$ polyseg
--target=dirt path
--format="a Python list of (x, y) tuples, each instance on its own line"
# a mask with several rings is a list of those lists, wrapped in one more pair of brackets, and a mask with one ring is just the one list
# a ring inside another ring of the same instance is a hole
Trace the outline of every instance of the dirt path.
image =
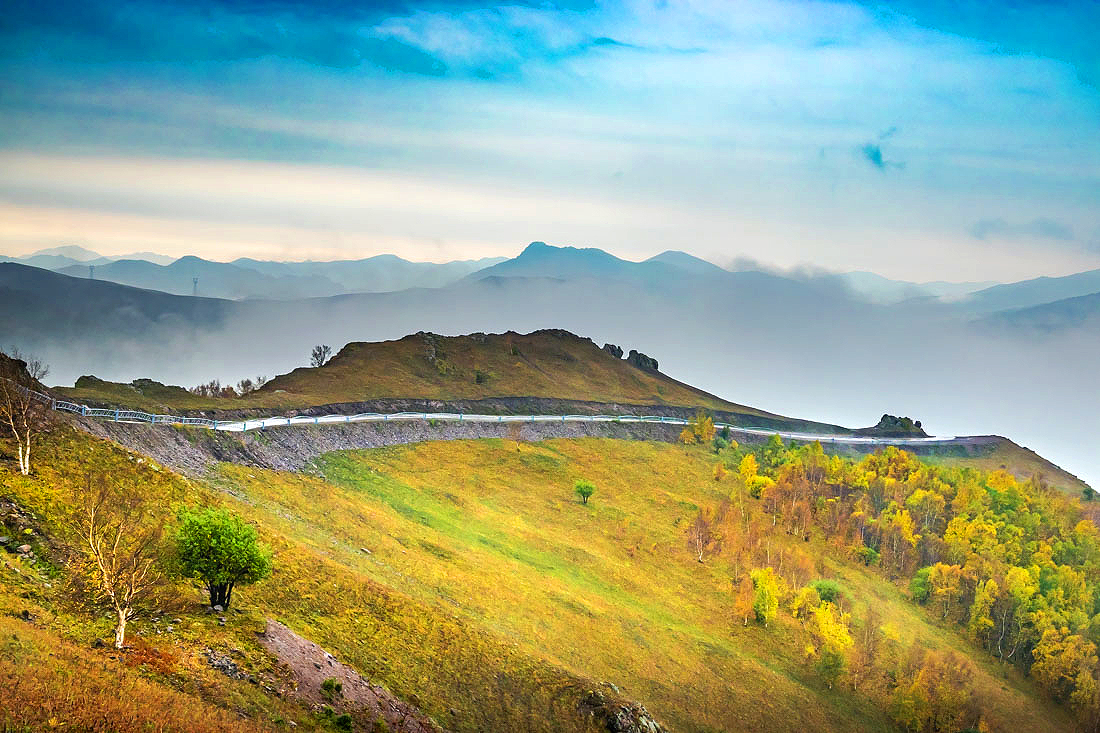
[[(382, 717), (393, 733), (439, 733), (443, 730), (416, 708), (397, 698), (384, 688), (371, 684), (352, 668), (340, 662), (318, 645), (301, 637), (284, 625), (269, 619), (264, 632), (259, 635), (260, 642), (292, 671), (297, 684), (296, 696), (306, 702), (318, 705), (330, 705), (338, 712), (361, 714), (374, 720)], [(326, 699), (321, 690), (322, 682), (333, 677), (341, 683), (343, 691), (332, 700)]]

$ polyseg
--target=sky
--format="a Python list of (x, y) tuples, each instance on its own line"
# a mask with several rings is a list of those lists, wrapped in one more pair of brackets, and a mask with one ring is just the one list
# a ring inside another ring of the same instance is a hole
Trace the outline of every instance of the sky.
[(777, 2), (770, 0), (658, 0), (615, 2), (378, 2), (219, 0), (106, 2), (13, 0), (0, 16), (0, 253), (15, 255), (72, 243), (109, 255), (143, 250), (227, 260), (242, 256), (288, 260), (353, 258), (385, 253), (432, 261), (515, 254), (530, 241), (598, 247), (633, 260), (677, 248), (722, 264), (748, 259), (779, 266), (869, 271), (904, 280), (1014, 280), (1100, 268), (1100, 2)]

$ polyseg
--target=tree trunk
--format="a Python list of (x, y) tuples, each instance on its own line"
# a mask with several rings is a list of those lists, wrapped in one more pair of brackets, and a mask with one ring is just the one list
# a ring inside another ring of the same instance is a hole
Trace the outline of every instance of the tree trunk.
[(124, 647), (125, 633), (129, 613), (128, 609), (118, 609), (117, 613), (118, 617), (117, 625), (115, 635), (115, 649), (121, 649)]
[(233, 583), (228, 583), (224, 584), (208, 584), (208, 588), (210, 599), (210, 607), (221, 606), (223, 610), (228, 610), (233, 588)]
[(23, 475), (29, 475), (29, 449), (24, 449), (24, 443), (21, 436), (16, 433), (18, 463), (20, 472)]

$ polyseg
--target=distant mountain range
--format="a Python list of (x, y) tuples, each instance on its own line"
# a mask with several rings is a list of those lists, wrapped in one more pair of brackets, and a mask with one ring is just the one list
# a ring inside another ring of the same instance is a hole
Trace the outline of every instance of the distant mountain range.
[[(542, 242), (532, 242), (517, 258), (498, 257), (440, 263), (413, 262), (388, 254), (353, 260), (286, 262), (240, 258), (231, 262), (216, 262), (190, 255), (177, 259), (149, 252), (109, 257), (75, 245), (45, 249), (24, 257), (0, 257), (0, 262), (13, 262), (52, 270), (75, 277), (87, 277), (174, 294), (235, 299), (261, 298), (286, 300), (366, 292), (394, 292), (411, 288), (442, 288), (464, 279), (472, 281), (496, 277), (540, 277), (566, 280), (607, 279), (655, 288), (684, 275), (729, 283), (730, 270), (681, 251), (670, 250), (640, 262), (625, 261), (597, 248), (553, 247)], [(882, 306), (923, 299), (962, 304), (979, 316), (1001, 310), (1026, 307), (1100, 291), (1100, 270), (1059, 278), (1045, 278), (1010, 284), (987, 282), (913, 282), (893, 280), (871, 272), (825, 273), (810, 275), (771, 274), (752, 269), (733, 270), (741, 279), (777, 277), (784, 281), (800, 281), (815, 290), (846, 290), (852, 297)]]
[(953, 301), (998, 284), (992, 281), (980, 282), (955, 282), (937, 281), (920, 283), (892, 280), (871, 272), (849, 272), (837, 276), (852, 290), (872, 302), (883, 304), (890, 304), (912, 299), (933, 297), (949, 301)]
[(964, 302), (972, 309), (989, 313), (996, 311), (1031, 307), (1077, 297), (1100, 293), (1100, 268), (1062, 277), (1042, 277), (1014, 283), (995, 285), (972, 294)]
[(150, 252), (138, 252), (125, 255), (108, 257), (78, 246), (72, 245), (40, 250), (24, 257), (11, 257), (0, 255), (0, 262), (15, 262), (41, 268), (55, 270), (77, 266), (100, 266), (122, 259), (141, 260), (163, 265), (171, 263), (175, 258)]
[(106, 257), (78, 246), (66, 246), (39, 251), (22, 258), (0, 256), (0, 262), (12, 262), (51, 270), (74, 277), (96, 279), (179, 295), (197, 295), (235, 300), (253, 298), (289, 300), (298, 298), (323, 297), (356, 292), (388, 292), (420, 287), (444, 287), (482, 268), (504, 261), (501, 257), (438, 263), (411, 262), (392, 255), (381, 255), (364, 259), (323, 262), (273, 262), (242, 258), (229, 263), (217, 262), (191, 256), (176, 259), (148, 252), (115, 257)]
[[(87, 279), (84, 265), (71, 276), (13, 263), (0, 264), (0, 343), (38, 354), (51, 364), (54, 383), (70, 383), (83, 374), (124, 382), (151, 375), (183, 385), (289, 371), (305, 363), (312, 345), (395, 339), (423, 330), (444, 334), (562, 329), (656, 357), (666, 373), (737, 402), (835, 424), (872, 424), (882, 413), (909, 414), (937, 434), (1001, 433), (1016, 438), (1072, 470), (1081, 456), (1094, 455), (1095, 416), (1100, 410), (1093, 365), (1100, 362), (1100, 321), (1093, 273), (993, 286), (973, 293), (910, 294), (909, 285), (934, 289), (938, 284), (881, 284), (893, 295), (872, 297), (838, 275), (800, 275), (748, 270), (731, 272), (685, 253), (667, 252), (640, 263), (623, 260), (600, 250), (559, 247), (535, 243), (511, 260), (426, 266), (389, 257), (339, 263), (216, 263), (188, 257), (168, 265), (122, 261), (96, 266), (96, 282)], [(131, 279), (144, 290), (100, 280), (100, 275)], [(340, 294), (303, 298), (326, 287)], [(372, 287), (397, 289), (391, 292), (347, 292)], [(197, 276), (199, 299), (189, 296)], [(218, 290), (227, 298), (200, 297)], [(1092, 475), (1100, 476), (1100, 456)]]
[(979, 322), (984, 325), (997, 329), (1003, 329), (1018, 332), (1031, 332), (1037, 335), (1052, 334), (1074, 329), (1087, 329), (1095, 333), (1100, 333), (1100, 292), (1096, 293), (1063, 299), (1031, 307), (998, 311)]
[(343, 290), (330, 293), (314, 293), (318, 295), (340, 292), (393, 292), (410, 288), (434, 288), (443, 287), (457, 281), (470, 274), (505, 261), (502, 257), (455, 261), (443, 263), (411, 262), (389, 253), (364, 259), (317, 262), (284, 262), (262, 261), (244, 258), (233, 261), (232, 265), (276, 277), (311, 277), (322, 278)]

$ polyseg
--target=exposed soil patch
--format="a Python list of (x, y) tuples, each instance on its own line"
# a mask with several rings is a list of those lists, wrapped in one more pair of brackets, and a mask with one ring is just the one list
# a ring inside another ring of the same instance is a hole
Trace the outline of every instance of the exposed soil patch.
[[(297, 686), (296, 697), (315, 706), (329, 705), (336, 711), (363, 715), (373, 720), (384, 719), (390, 731), (397, 733), (436, 733), (444, 730), (413, 706), (397, 698), (383, 687), (371, 684), (352, 668), (340, 662), (318, 645), (303, 638), (284, 625), (268, 619), (265, 631), (259, 634), (260, 643), (292, 671)], [(326, 696), (321, 685), (331, 679), (340, 682), (341, 692)]]

